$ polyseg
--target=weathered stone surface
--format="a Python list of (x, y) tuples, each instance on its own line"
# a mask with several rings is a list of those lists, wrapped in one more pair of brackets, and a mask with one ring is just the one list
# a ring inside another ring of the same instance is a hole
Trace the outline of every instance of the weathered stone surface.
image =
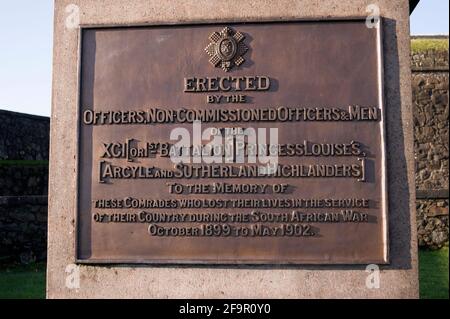
[[(415, 149), (416, 165), (416, 187), (419, 193), (427, 193), (431, 195), (417, 201), (417, 215), (418, 241), (420, 246), (435, 249), (440, 248), (448, 242), (449, 235), (448, 200), (442, 199), (441, 193), (448, 193), (449, 177), (449, 149), (448, 145), (449, 135), (449, 85), (448, 62), (448, 50), (427, 48), (427, 42), (431, 46), (437, 43), (444, 44), (447, 40), (447, 45), (440, 45), (440, 47), (448, 47), (448, 38), (421, 37), (423, 49), (412, 53), (411, 62), (413, 72), (412, 81), (414, 116)], [(434, 199), (432, 194), (436, 194)]]
[[(378, 2), (383, 17), (385, 70), (387, 151), (387, 165), (391, 174), (388, 179), (389, 197), (389, 224), (391, 265), (381, 268), (380, 289), (368, 289), (365, 283), (367, 276), (366, 267), (355, 266), (247, 267), (162, 267), (153, 266), (139, 267), (121, 266), (103, 267), (83, 265), (79, 267), (81, 279), (79, 290), (65, 287), (66, 267), (75, 261), (74, 224), (76, 176), (70, 172), (76, 172), (77, 129), (76, 114), (78, 97), (77, 72), (77, 51), (79, 30), (66, 28), (67, 12), (65, 8), (74, 1), (62, 0), (55, 3), (55, 47), (52, 128), (52, 142), (50, 166), (49, 233), (47, 296), (51, 298), (83, 298), (96, 297), (111, 298), (200, 297), (221, 298), (233, 297), (240, 298), (328, 298), (351, 297), (382, 298), (418, 298), (418, 278), (416, 228), (414, 212), (415, 202), (411, 82), (409, 51), (409, 10), (407, 1), (397, 2), (382, 0)], [(86, 24), (128, 25), (132, 24), (189, 23), (212, 21), (249, 21), (331, 17), (366, 16), (367, 1), (357, 0), (340, 1), (334, 0), (325, 1), (301, 0), (262, 1), (248, 0), (232, 2), (202, 0), (189, 2), (176, 0), (165, 6), (161, 1), (137, 0), (132, 2), (79, 0), (80, 22)]]
[(418, 240), (419, 246), (434, 249), (438, 249), (444, 246), (448, 242), (449, 236), (449, 217), (448, 212), (449, 200), (417, 200), (417, 214)]
[(49, 131), (50, 127), (49, 118), (45, 117), (19, 113), (0, 110), (0, 160), (48, 160), (49, 148)]
[(414, 122), (415, 142), (416, 170), (416, 185), (417, 189), (439, 189), (448, 188), (449, 178), (449, 152), (448, 143), (449, 133), (448, 118), (449, 114), (448, 91), (449, 80), (448, 73), (413, 73)]
[(47, 240), (47, 196), (34, 196), (10, 197), (2, 196), (0, 200), (0, 262), (14, 262), (29, 263), (35, 261), (41, 261), (46, 259)]
[(46, 195), (48, 187), (48, 167), (46, 164), (38, 165), (22, 165), (18, 164), (10, 165), (2, 165), (0, 162), (0, 196), (13, 196), (36, 195)]
[(48, 164), (47, 164), (49, 148), (49, 118), (0, 110), (0, 262), (18, 262), (27, 263), (46, 259), (47, 217), (47, 196), (34, 196), (37, 195), (46, 195), (48, 187)]
[[(448, 71), (449, 67), (448, 50), (448, 36), (412, 36), (413, 46), (411, 57), (411, 67), (413, 71)], [(443, 45), (446, 41), (447, 45)]]

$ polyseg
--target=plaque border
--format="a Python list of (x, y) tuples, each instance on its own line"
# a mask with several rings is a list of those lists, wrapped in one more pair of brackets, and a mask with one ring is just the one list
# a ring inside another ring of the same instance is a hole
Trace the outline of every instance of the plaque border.
[[(155, 265), (168, 266), (172, 265), (213, 266), (243, 266), (248, 265), (285, 266), (320, 265), (329, 267), (334, 265), (342, 266), (346, 265), (355, 266), (373, 264), (390, 265), (389, 247), (389, 215), (387, 162), (386, 157), (386, 121), (384, 77), (383, 36), (383, 19), (381, 15), (373, 26), (376, 30), (378, 102), (381, 114), (379, 123), (380, 127), (381, 151), (381, 205), (382, 239), (383, 251), (382, 260), (367, 260), (363, 262), (356, 261), (351, 263), (335, 261), (331, 262), (315, 261), (293, 261), (282, 260), (276, 262), (272, 259), (239, 259), (229, 260), (176, 259), (80, 259), (78, 255), (79, 239), (79, 212), (80, 162), (80, 142), (76, 143), (75, 174), (75, 196), (74, 229), (74, 263), (82, 265)], [(188, 26), (216, 25), (233, 24), (241, 25), (250, 24), (274, 24), (312, 22), (320, 23), (339, 22), (366, 22), (368, 17), (356, 16), (348, 17), (330, 17), (283, 19), (276, 20), (272, 18), (243, 20), (239, 19), (205, 20), (182, 22), (151, 23), (121, 24), (80, 24), (78, 32), (77, 58), (76, 101), (76, 135), (78, 142), (81, 131), (81, 79), (83, 34), (85, 30), (96, 29), (103, 29), (153, 27)]]

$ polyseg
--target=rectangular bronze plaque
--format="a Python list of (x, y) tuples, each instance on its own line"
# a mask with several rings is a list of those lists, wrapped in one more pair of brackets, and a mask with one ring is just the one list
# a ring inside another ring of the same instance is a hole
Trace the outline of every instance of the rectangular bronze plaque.
[(383, 108), (381, 31), (379, 27), (367, 26), (364, 19), (340, 21), (336, 20), (98, 28), (81, 28), (79, 133), (77, 239), (76, 258), (79, 263), (233, 263), (352, 264), (388, 262), (386, 181)]

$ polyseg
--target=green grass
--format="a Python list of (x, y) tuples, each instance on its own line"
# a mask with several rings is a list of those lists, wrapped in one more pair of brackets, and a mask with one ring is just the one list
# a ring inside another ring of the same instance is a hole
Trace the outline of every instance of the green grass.
[(448, 51), (449, 44), (447, 39), (440, 39), (438, 38), (434, 39), (424, 38), (426, 39), (421, 38), (411, 39), (411, 51), (414, 53), (430, 50), (444, 51)]
[(29, 265), (0, 266), (0, 299), (41, 299), (45, 298), (46, 274), (46, 267), (45, 263), (40, 263)]
[(437, 251), (419, 250), (419, 268), (420, 290), (420, 299), (449, 299), (449, 248), (445, 247)]
[[(45, 263), (23, 266), (19, 265), (11, 266), (0, 266), (0, 299), (9, 298), (17, 298), (36, 299), (45, 298)], [(449, 251), (448, 246), (436, 251), (419, 250), (419, 264), (420, 296), (421, 299), (449, 299)]]

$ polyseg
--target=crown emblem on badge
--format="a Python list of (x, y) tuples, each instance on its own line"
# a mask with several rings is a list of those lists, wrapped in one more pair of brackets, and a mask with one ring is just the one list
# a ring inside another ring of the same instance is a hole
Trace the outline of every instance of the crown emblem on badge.
[(246, 60), (242, 57), (248, 50), (248, 48), (243, 41), (245, 37), (243, 34), (228, 27), (224, 27), (220, 32), (213, 32), (209, 37), (210, 42), (205, 50), (210, 57), (209, 61), (213, 66), (222, 68), (223, 70), (227, 72), (235, 66), (241, 65)]

